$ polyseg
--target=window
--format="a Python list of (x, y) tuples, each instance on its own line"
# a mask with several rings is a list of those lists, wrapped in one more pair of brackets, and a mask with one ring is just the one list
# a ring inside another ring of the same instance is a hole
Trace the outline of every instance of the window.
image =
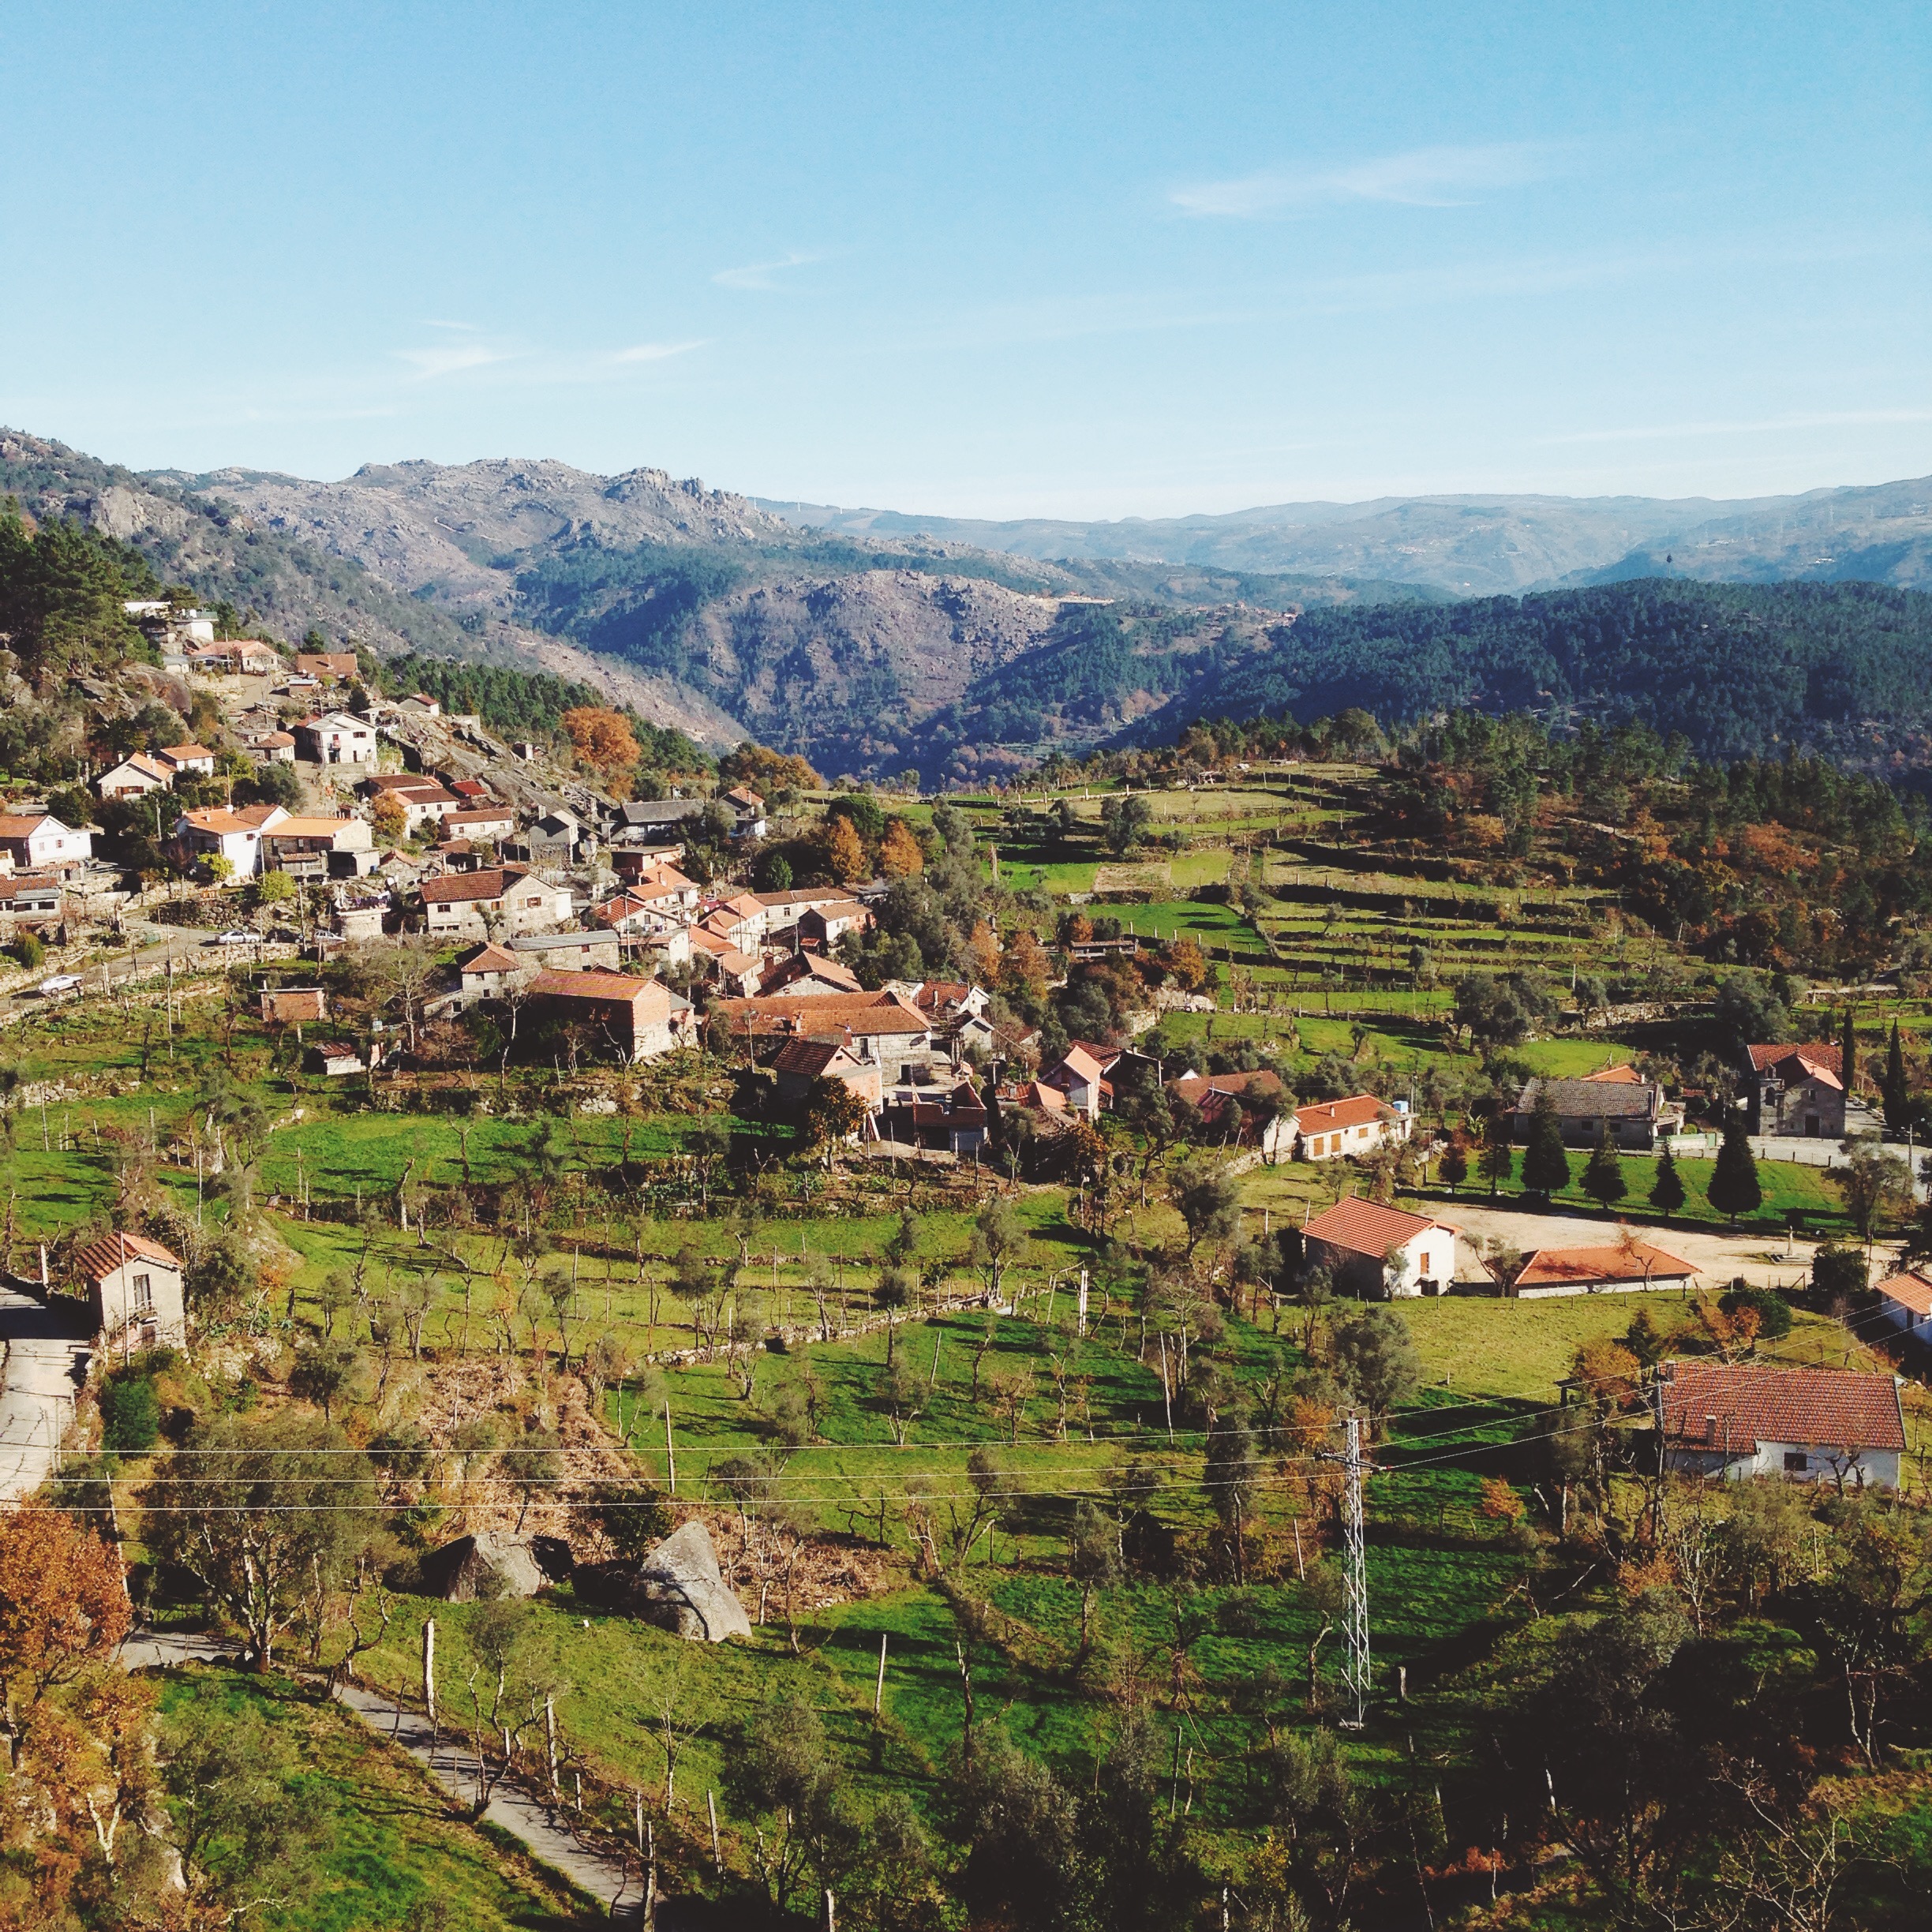
[(1800, 1451), (1787, 1451), (1783, 1456), (1783, 1467), (1787, 1473), (1800, 1473), (1807, 1472), (1809, 1467), (1808, 1457), (1806, 1452)]
[(154, 1301), (151, 1275), (142, 1274), (133, 1277), (133, 1303), (137, 1310), (144, 1312), (153, 1309)]
[(1420, 1265), (1419, 1272), (1421, 1278), (1427, 1279), (1432, 1276), (1432, 1255), (1425, 1251), (1420, 1257)]

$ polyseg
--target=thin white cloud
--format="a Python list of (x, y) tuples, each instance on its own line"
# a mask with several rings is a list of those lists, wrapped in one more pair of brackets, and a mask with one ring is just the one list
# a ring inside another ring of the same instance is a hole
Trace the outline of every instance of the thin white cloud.
[(509, 360), (511, 351), (474, 343), (394, 351), (397, 358), (410, 366), (418, 379), (433, 379)]
[(1322, 207), (1365, 203), (1437, 208), (1466, 205), (1484, 193), (1522, 185), (1552, 172), (1556, 152), (1546, 144), (1515, 143), (1428, 147), (1331, 169), (1268, 170), (1237, 179), (1177, 188), (1168, 198), (1191, 216), (1248, 219), (1304, 212)]
[(777, 278), (791, 270), (819, 261), (825, 258), (818, 253), (794, 251), (773, 260), (744, 265), (717, 271), (710, 278), (714, 284), (738, 290), (769, 291), (783, 286)]
[(683, 354), (702, 345), (703, 339), (695, 339), (681, 342), (642, 343), (615, 352), (609, 359), (619, 364), (638, 364), (659, 361)]

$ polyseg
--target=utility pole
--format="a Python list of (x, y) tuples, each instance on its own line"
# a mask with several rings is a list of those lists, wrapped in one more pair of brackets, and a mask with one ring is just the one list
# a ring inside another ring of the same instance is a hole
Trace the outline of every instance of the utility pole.
[(1355, 1704), (1353, 1720), (1343, 1720), (1343, 1728), (1361, 1729), (1365, 1723), (1371, 1675), (1362, 1494), (1364, 1468), (1359, 1417), (1352, 1413), (1346, 1418), (1344, 1456), (1345, 1493), (1343, 1501), (1345, 1609), (1345, 1684)]

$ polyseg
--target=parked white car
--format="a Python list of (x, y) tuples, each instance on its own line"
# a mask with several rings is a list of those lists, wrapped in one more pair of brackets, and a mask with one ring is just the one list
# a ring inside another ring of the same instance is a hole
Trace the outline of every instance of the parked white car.
[(71, 974), (51, 975), (33, 989), (36, 994), (43, 998), (63, 996), (77, 991), (84, 983), (81, 975)]
[(223, 932), (215, 937), (209, 943), (221, 945), (249, 945), (254, 942), (258, 936), (249, 929), (232, 929)]

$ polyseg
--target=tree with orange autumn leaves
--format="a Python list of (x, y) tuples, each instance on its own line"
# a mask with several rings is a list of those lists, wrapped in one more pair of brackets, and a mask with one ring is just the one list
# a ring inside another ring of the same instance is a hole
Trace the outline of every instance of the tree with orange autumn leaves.
[(606, 778), (635, 769), (642, 756), (627, 720), (620, 713), (605, 708), (579, 706), (564, 712), (561, 721), (575, 754), (582, 762)]

